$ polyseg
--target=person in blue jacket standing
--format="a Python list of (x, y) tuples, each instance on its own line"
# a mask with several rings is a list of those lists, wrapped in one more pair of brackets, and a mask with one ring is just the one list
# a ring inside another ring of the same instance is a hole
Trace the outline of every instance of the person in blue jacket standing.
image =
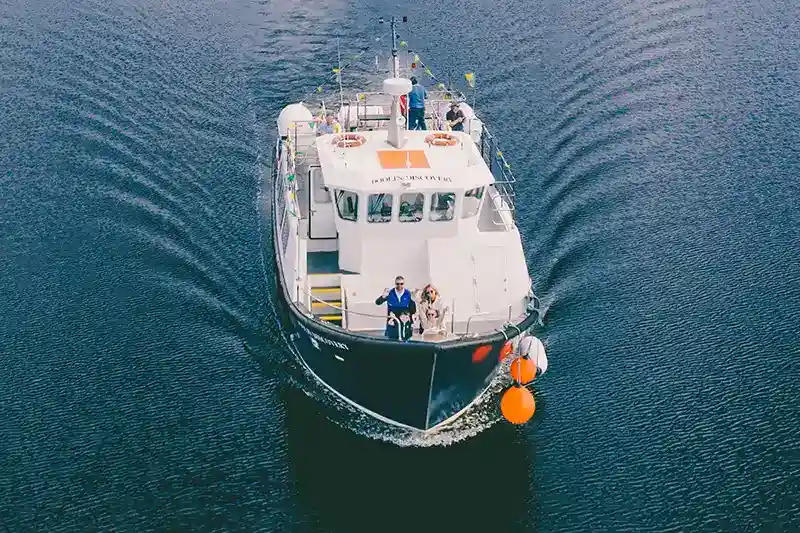
[(420, 84), (416, 78), (412, 76), (410, 80), (412, 83), (412, 89), (408, 96), (409, 109), (408, 130), (426, 130), (425, 115), (425, 100), (428, 96), (425, 88)]
[(376, 305), (381, 305), (387, 302), (387, 320), (385, 336), (390, 338), (399, 339), (397, 320), (389, 318), (398, 317), (403, 313), (407, 313), (413, 317), (416, 312), (416, 304), (413, 299), (410, 291), (404, 287), (404, 278), (398, 275), (395, 279), (395, 286), (394, 290), (388, 288), (384, 290), (383, 294), (375, 300)]

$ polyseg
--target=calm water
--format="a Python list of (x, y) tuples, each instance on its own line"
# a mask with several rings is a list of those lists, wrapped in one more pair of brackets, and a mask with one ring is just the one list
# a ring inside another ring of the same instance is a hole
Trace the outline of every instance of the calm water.
[(386, 29), (373, 23), (394, 6), (388, 2), (209, 0), (6, 0), (0, 9), (0, 403), (0, 532), (289, 531), (293, 532), (454, 531), (800, 531), (800, 436), (798, 432), (800, 284), (800, 9), (794, 1), (619, 0), (406, 2), (403, 35), (437, 74), (477, 70), (477, 107), (497, 133), (519, 178), (519, 215), (537, 288), (548, 309), (541, 335), (548, 347), (552, 369), (536, 386), (538, 409), (534, 422), (520, 429), (497, 423), (495, 399), (432, 447), (391, 435), (360, 420), (332, 423), (329, 401), (298, 377), (274, 327), (257, 205), (260, 165), (281, 106), (300, 98), (335, 66), (337, 35), (350, 56)]

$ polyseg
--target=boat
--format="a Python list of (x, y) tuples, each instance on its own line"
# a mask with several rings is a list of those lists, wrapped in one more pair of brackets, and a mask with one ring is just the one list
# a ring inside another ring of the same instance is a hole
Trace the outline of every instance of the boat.
[[(363, 87), (346, 97), (340, 83), (339, 103), (294, 102), (283, 108), (277, 119), (277, 133), (270, 171), (265, 176), (276, 280), (274, 302), (285, 341), (314, 379), (353, 407), (386, 424), (424, 432), (438, 431), (460, 417), (485, 394), (506, 358), (518, 353), (520, 345), (544, 351), (530, 330), (538, 323), (539, 309), (514, 213), (514, 176), (496, 142), (461, 91), (440, 85), (427, 88), (425, 130), (409, 129), (408, 96), (417, 64), (400, 68), (396, 17), (391, 18), (392, 49), (385, 78), (379, 88)], [(419, 289), (432, 285), (438, 290), (439, 312), (425, 330), (415, 324), (409, 340), (386, 335), (398, 323), (379, 298), (394, 290), (397, 275), (421, 307)], [(445, 118), (453, 102), (458, 102), (464, 115), (463, 131), (452, 131)], [(324, 133), (328, 113), (338, 131)]]

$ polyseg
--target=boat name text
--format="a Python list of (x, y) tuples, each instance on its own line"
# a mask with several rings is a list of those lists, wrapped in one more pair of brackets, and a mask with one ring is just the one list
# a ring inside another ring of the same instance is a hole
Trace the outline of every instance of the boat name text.
[(340, 349), (349, 351), (349, 348), (346, 344), (323, 337), (309, 330), (305, 325), (300, 322), (297, 323), (303, 331), (312, 339), (312, 345), (314, 340), (333, 347)]
[(452, 182), (452, 178), (447, 176), (433, 175), (393, 175), (372, 179), (372, 185), (378, 184), (396, 182), (432, 181), (445, 182), (449, 183)]

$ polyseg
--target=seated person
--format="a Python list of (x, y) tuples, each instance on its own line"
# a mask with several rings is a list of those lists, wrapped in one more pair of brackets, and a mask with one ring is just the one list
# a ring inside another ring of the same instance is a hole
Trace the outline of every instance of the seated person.
[(342, 128), (332, 113), (328, 113), (325, 118), (324, 122), (318, 126), (317, 135), (329, 134), (340, 133)]
[[(395, 280), (395, 286), (394, 291), (388, 288), (384, 290), (383, 294), (375, 300), (376, 305), (382, 305), (385, 301), (387, 304), (387, 316), (391, 318), (391, 315), (398, 316), (402, 313), (406, 312), (413, 316), (417, 311), (416, 304), (413, 299), (409, 290), (404, 287), (404, 278), (398, 275)], [(397, 338), (396, 327), (394, 323), (387, 320), (385, 335), (390, 338)]]
[(463, 124), (465, 120), (464, 112), (459, 109), (459, 103), (455, 101), (451, 103), (451, 109), (446, 113), (446, 117), (447, 124), (451, 129), (453, 131), (464, 131), (464, 127)]

